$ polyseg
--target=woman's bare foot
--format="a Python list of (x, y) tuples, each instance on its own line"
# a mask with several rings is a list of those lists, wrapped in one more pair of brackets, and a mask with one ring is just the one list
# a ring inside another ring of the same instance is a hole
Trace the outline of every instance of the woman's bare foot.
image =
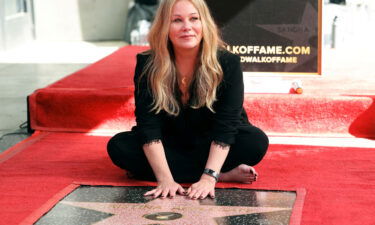
[(220, 174), (219, 181), (224, 182), (236, 182), (247, 183), (251, 183), (257, 180), (258, 175), (254, 168), (245, 164), (242, 164), (237, 167), (227, 172), (223, 173)]

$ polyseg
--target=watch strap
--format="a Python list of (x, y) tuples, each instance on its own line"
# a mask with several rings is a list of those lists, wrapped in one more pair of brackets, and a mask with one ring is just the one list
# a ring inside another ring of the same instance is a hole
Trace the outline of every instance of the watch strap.
[(218, 181), (219, 177), (219, 173), (218, 173), (215, 171), (208, 168), (205, 168), (203, 172), (203, 173), (208, 175), (214, 178), (215, 178), (216, 182)]

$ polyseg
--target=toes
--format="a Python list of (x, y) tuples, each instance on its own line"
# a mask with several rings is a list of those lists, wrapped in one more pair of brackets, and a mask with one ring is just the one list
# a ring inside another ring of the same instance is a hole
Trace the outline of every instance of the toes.
[(255, 176), (259, 176), (258, 175), (256, 171), (253, 167), (250, 167), (251, 171), (249, 172)]
[(250, 166), (243, 164), (239, 167), (242, 173), (245, 173), (245, 175), (242, 182), (245, 183), (250, 184), (258, 179), (258, 174), (254, 168)]
[(256, 176), (258, 175), (255, 169), (252, 167), (245, 164), (241, 164), (240, 167), (241, 171), (244, 173), (249, 173)]

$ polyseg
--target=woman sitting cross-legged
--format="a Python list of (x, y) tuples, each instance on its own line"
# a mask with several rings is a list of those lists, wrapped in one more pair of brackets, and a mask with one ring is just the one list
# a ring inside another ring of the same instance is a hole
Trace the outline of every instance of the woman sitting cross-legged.
[[(215, 185), (217, 181), (251, 183), (257, 180), (258, 175), (253, 166), (261, 161), (268, 149), (268, 138), (262, 130), (250, 124), (243, 106), (244, 94), (243, 77), (239, 57), (225, 50), (218, 34), (218, 30), (204, 0), (162, 0), (149, 34), (150, 50), (137, 55), (137, 61), (134, 78), (135, 90), (135, 106), (136, 126), (130, 131), (117, 134), (108, 142), (108, 153), (114, 164), (130, 173), (137, 179), (157, 181), (158, 186), (145, 194), (157, 197), (173, 197), (177, 194), (185, 194), (192, 199), (202, 199), (208, 196), (214, 197)], [(186, 192), (179, 183), (192, 183)]]

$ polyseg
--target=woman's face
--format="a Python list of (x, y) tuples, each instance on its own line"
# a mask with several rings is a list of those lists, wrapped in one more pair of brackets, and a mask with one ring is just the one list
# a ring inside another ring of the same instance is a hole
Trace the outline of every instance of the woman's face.
[(169, 38), (172, 43), (175, 50), (187, 50), (198, 49), (202, 39), (202, 25), (200, 16), (198, 11), (190, 1), (186, 0), (181, 0), (176, 2), (172, 9), (171, 21), (169, 29)]

